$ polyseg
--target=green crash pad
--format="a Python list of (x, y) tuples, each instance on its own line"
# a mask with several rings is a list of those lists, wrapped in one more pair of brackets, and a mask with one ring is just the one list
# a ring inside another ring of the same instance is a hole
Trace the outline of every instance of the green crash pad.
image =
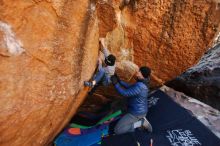
[(102, 124), (107, 121), (118, 116), (122, 114), (122, 111), (120, 110), (118, 111), (117, 111), (113, 113), (106, 116), (97, 123), (95, 125), (91, 126), (87, 126), (74, 123), (72, 123), (71, 122), (70, 127), (74, 128), (78, 128), (85, 129), (90, 128), (94, 126)]

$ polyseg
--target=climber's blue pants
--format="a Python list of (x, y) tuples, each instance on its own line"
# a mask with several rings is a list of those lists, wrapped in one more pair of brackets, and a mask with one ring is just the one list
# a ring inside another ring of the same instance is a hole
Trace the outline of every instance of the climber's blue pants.
[(110, 77), (107, 77), (105, 73), (105, 70), (102, 68), (100, 69), (99, 70), (95, 75), (93, 79), (94, 80), (96, 81), (96, 84), (99, 84), (101, 80), (103, 82), (101, 83), (105, 86), (109, 85), (111, 82)]

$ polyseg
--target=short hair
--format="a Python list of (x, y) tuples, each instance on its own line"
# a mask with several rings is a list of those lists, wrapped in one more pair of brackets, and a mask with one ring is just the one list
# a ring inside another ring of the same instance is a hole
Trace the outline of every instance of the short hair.
[(114, 55), (111, 54), (105, 58), (105, 64), (109, 66), (113, 66), (115, 64), (116, 58)]
[(151, 73), (151, 69), (149, 67), (143, 66), (141, 68), (140, 66), (140, 71), (144, 78), (148, 78), (149, 77)]

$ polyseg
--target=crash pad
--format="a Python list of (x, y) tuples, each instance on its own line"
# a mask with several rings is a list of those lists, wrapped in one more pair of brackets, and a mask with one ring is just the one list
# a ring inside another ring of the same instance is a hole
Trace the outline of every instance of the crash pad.
[(150, 145), (150, 141), (153, 140), (153, 146), (220, 146), (220, 139), (215, 135), (204, 125), (190, 112), (175, 102), (166, 94), (162, 90), (158, 90), (151, 95), (147, 98), (152, 101), (149, 104), (149, 111), (147, 115), (147, 118), (150, 122), (153, 128), (152, 134), (146, 131), (142, 131), (137, 129), (133, 132), (119, 135), (112, 135), (103, 139), (102, 142), (102, 146), (121, 146), (123, 145), (136, 146), (139, 144), (140, 146), (145, 145)]

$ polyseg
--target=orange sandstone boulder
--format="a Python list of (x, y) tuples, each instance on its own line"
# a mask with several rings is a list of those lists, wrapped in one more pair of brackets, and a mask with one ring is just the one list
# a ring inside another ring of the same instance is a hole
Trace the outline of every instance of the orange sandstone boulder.
[(206, 51), (208, 46), (216, 32), (219, 25), (219, 10), (215, 9), (216, 5), (211, 1), (179, 0), (169, 0), (165, 1), (153, 0), (138, 0), (137, 11), (132, 10), (131, 4), (125, 6), (123, 10), (118, 9), (122, 0), (29, 0), (1, 0), (0, 3), (0, 145), (14, 145), (18, 146), (43, 145), (48, 145), (74, 114), (83, 101), (88, 89), (83, 88), (83, 81), (91, 78), (96, 66), (98, 55), (98, 37), (105, 37), (108, 47), (117, 57), (118, 71), (121, 75), (126, 74), (125, 78), (129, 80), (136, 69), (136, 65), (147, 65), (151, 67), (153, 71), (152, 77), (153, 85), (157, 86), (175, 77), (198, 61), (202, 54)]
[[(135, 63), (140, 66), (142, 65), (146, 65), (151, 67), (153, 71), (152, 78), (153, 86), (158, 86), (180, 74), (193, 65), (198, 62), (202, 55), (207, 50), (209, 45), (216, 33), (219, 26), (220, 18), (220, 9), (216, 9), (216, 4), (212, 0), (206, 1), (184, 0), (169, 0), (165, 1), (157, 0), (137, 0), (137, 10), (135, 11), (132, 6), (132, 3), (124, 7), (123, 11), (119, 10), (120, 0), (115, 0), (103, 2), (104, 0), (99, 3), (97, 8), (99, 20), (99, 27), (101, 27), (100, 32), (101, 35), (106, 37), (109, 47), (114, 54), (116, 54), (119, 61), (124, 60), (128, 60)], [(110, 15), (110, 11), (114, 16)]]
[(61, 0), (57, 1), (43, 0), (28, 1), (24, 0), (4, 0), (0, 2), (0, 145), (5, 146), (32, 146), (48, 145), (58, 133), (67, 123), (82, 102), (88, 90), (83, 88), (83, 80), (89, 80), (95, 69), (98, 53), (98, 37), (99, 39), (98, 22), (95, 10), (95, 5), (89, 1), (83, 1), (79, 0), (71, 1)]

